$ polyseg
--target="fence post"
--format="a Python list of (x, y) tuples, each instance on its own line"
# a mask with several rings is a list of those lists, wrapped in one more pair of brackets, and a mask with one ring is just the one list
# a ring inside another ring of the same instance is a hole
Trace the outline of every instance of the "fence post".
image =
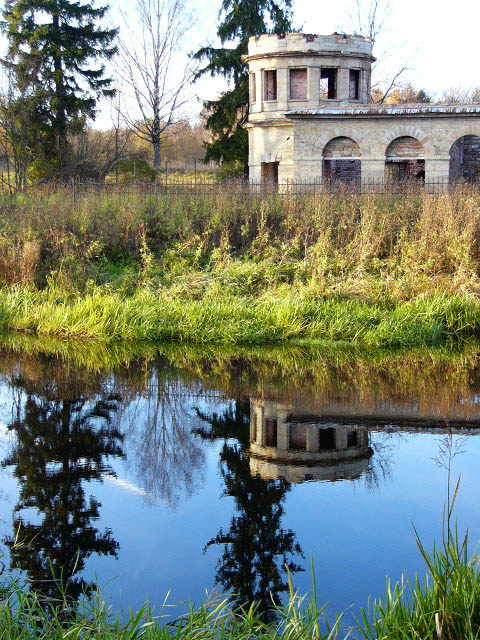
[(72, 208), (74, 211), (75, 207), (76, 196), (75, 191), (75, 178), (71, 176), (72, 197)]

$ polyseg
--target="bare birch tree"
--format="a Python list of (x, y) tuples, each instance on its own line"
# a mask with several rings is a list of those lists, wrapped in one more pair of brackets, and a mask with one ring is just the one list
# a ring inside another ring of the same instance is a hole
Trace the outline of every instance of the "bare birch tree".
[(153, 150), (153, 165), (156, 170), (160, 169), (162, 143), (165, 138), (179, 128), (171, 126), (177, 124), (182, 109), (190, 99), (186, 90), (195, 70), (186, 55), (182, 55), (186, 36), (194, 24), (185, 0), (135, 0), (135, 13), (138, 24), (131, 25), (131, 18), (124, 13), (124, 31), (130, 34), (120, 39), (120, 74), (125, 93), (130, 93), (133, 100), (132, 111), (128, 108), (129, 100), (124, 100), (123, 116), (127, 124), (140, 138), (149, 142)]
[[(383, 34), (388, 31), (388, 25), (391, 18), (392, 0), (353, 0), (353, 4), (348, 21), (348, 28), (357, 34), (368, 38), (375, 42)], [(388, 72), (383, 73), (381, 68), (385, 66), (391, 58), (392, 50), (396, 47), (390, 44), (377, 55), (377, 62), (371, 67), (374, 78), (371, 89), (373, 102), (384, 103), (393, 91), (403, 86), (402, 80), (409, 68), (407, 62), (389, 68)]]

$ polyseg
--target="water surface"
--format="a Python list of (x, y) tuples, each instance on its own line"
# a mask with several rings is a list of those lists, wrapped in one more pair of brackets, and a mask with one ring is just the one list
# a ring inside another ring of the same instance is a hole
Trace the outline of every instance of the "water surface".
[(412, 531), (413, 521), (427, 546), (439, 539), (447, 473), (438, 463), (439, 443), (449, 432), (463, 452), (453, 460), (455, 473), (463, 476), (457, 511), (460, 528), (468, 525), (472, 542), (480, 540), (479, 477), (480, 376), (478, 348), (471, 347), (460, 353), (438, 352), (370, 355), (325, 351), (279, 350), (249, 354), (200, 354), (174, 350), (155, 357), (115, 358), (117, 365), (107, 366), (100, 356), (66, 358), (5, 348), (0, 351), (0, 536), (11, 563), (51, 596), (57, 594), (51, 571), (68, 579), (69, 594), (75, 597), (98, 583), (115, 609), (138, 608), (147, 597), (157, 607), (170, 589), (171, 604), (203, 600), (206, 591), (236, 593), (243, 601), (258, 600), (269, 608), (270, 594), (279, 601), (286, 591), (288, 566), (301, 593), (311, 590), (310, 557), (314, 561), (320, 598), (330, 603), (332, 612), (365, 605), (369, 594), (382, 594), (387, 573), (394, 579), (424, 571)]

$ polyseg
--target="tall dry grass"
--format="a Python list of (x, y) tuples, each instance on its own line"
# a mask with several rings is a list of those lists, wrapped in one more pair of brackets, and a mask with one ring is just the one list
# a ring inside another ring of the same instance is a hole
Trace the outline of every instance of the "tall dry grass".
[(376, 295), (377, 288), (403, 299), (432, 291), (478, 293), (479, 282), (480, 190), (466, 187), (433, 195), (412, 192), (405, 195), (358, 195), (347, 190), (335, 193), (257, 195), (234, 187), (216, 185), (215, 190), (186, 190), (172, 193), (146, 194), (139, 189), (116, 193), (87, 190), (73, 195), (67, 188), (0, 197), (0, 284), (29, 283), (42, 287), (53, 277), (80, 287), (90, 279), (102, 284), (102, 267), (107, 262), (141, 264), (146, 246), (166, 274), (208, 269), (218, 274), (228, 264), (239, 260), (269, 263), (277, 268), (253, 277), (269, 284), (296, 281), (347, 294)]

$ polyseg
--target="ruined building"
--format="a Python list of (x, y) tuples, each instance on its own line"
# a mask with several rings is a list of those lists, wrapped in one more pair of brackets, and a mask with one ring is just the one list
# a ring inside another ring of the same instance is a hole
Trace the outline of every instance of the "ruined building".
[(268, 183), (343, 181), (375, 181), (411, 179), (438, 182), (472, 181), (480, 178), (480, 104), (465, 105), (431, 104), (385, 105), (372, 104), (370, 100), (372, 53), (373, 42), (365, 37), (336, 34), (326, 36), (294, 33), (283, 35), (265, 35), (250, 38), (248, 52), (244, 59), (250, 73), (249, 158), (250, 181), (255, 184)]

